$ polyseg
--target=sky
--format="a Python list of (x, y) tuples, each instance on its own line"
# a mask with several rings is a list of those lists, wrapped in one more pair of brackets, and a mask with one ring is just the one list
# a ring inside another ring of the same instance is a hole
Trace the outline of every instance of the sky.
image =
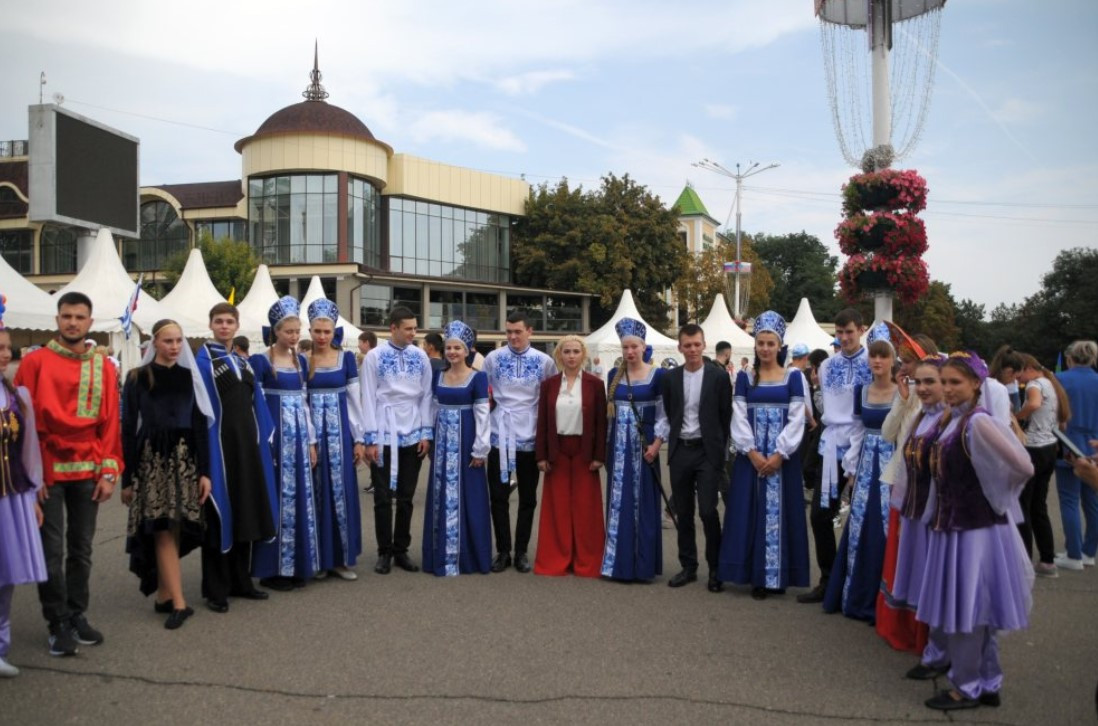
[[(804, 230), (819, 237), (842, 260), (832, 233), (841, 218), (839, 188), (855, 170), (845, 163), (832, 125), (819, 28), (811, 0), (732, 0), (678, 3), (631, 0), (524, 2), (383, 2), (189, 1), (185, 3), (38, 0), (6, 6), (0, 34), (0, 139), (27, 138), (27, 106), (60, 93), (65, 107), (141, 138), (142, 185), (240, 179), (242, 161), (232, 147), (281, 107), (298, 102), (309, 80), (315, 39), (329, 101), (352, 112), (396, 152), (551, 184), (562, 178), (592, 189), (606, 173), (628, 174), (670, 205), (689, 181), (718, 221), (731, 220), (734, 181), (691, 165), (705, 157), (725, 165), (778, 162), (780, 166), (745, 182), (742, 210), (744, 230), (777, 234)], [(1098, 4), (1092, 0), (948, 0), (942, 13), (935, 79), (925, 128), (913, 152), (896, 167), (918, 169), (930, 187), (927, 221), (931, 277), (949, 283), (957, 300), (968, 298), (991, 308), (1032, 296), (1059, 251), (1098, 243), (1098, 42)], [(897, 82), (892, 91), (898, 100), (923, 92), (915, 83)], [(897, 34), (897, 47), (914, 35)]]

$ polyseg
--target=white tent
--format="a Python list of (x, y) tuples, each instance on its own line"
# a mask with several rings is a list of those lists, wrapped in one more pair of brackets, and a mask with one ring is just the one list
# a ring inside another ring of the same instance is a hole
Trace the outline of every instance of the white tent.
[(7, 328), (38, 330), (56, 330), (56, 301), (51, 295), (27, 280), (10, 266), (4, 259), (0, 256), (0, 292), (6, 299), (3, 321)]
[(823, 349), (830, 354), (832, 350), (831, 345), (834, 336), (823, 330), (816, 321), (807, 298), (802, 298), (793, 321), (788, 325), (784, 342), (791, 348), (798, 343), (805, 343), (810, 350)]
[(206, 270), (200, 249), (196, 247), (191, 250), (182, 274), (173, 289), (160, 300), (161, 305), (173, 312), (172, 317), (183, 326), (189, 336), (197, 331), (203, 331), (199, 337), (208, 337), (209, 310), (217, 303), (226, 302), (214, 286)]
[(723, 294), (718, 293), (705, 320), (701, 325), (705, 335), (706, 347), (706, 354), (711, 356), (715, 355), (716, 344), (721, 341), (728, 341), (732, 346), (733, 355), (737, 358), (745, 356), (751, 358), (754, 354), (754, 340), (751, 335), (736, 325), (729, 311)]
[[(301, 302), (301, 312), (303, 328), (307, 326), (307, 309), (311, 303), (326, 296), (319, 276), (315, 275), (311, 278), (310, 284)], [(341, 314), (337, 326), (343, 330), (342, 348), (356, 350), (358, 338), (362, 331), (356, 327)]]
[[(585, 338), (585, 342), (590, 358), (599, 357), (604, 377), (608, 375), (615, 361), (621, 354), (621, 345), (615, 329), (616, 323), (623, 318), (632, 318), (644, 321), (637, 309), (630, 290), (626, 289), (614, 314), (608, 322)], [(646, 342), (653, 347), (653, 363), (658, 364), (669, 357), (681, 362), (682, 358), (678, 351), (677, 341), (663, 334), (646, 322), (647, 332)]]
[(260, 264), (256, 270), (252, 284), (246, 296), (237, 306), (240, 316), (240, 326), (238, 334), (248, 337), (252, 343), (262, 345), (262, 327), (268, 325), (268, 312), (271, 307), (280, 297), (275, 289), (266, 264)]

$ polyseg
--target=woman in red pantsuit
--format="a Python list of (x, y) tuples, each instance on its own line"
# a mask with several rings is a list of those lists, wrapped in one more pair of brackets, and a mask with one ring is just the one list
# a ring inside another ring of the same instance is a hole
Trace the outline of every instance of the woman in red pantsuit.
[(561, 374), (545, 380), (541, 385), (536, 438), (536, 456), (539, 469), (545, 473), (537, 552), (534, 567), (535, 574), (556, 576), (572, 573), (578, 576), (599, 577), (605, 537), (601, 484), (598, 471), (605, 461), (606, 439), (606, 397), (602, 380), (581, 370), (588, 353), (581, 338), (572, 335), (562, 338), (553, 353)]

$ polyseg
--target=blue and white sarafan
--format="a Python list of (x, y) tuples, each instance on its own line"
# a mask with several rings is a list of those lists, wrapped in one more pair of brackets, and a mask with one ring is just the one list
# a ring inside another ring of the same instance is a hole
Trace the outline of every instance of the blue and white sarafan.
[(892, 345), (891, 335), (887, 325), (883, 322), (881, 322), (871, 328), (868, 333), (866, 339), (867, 345), (871, 345), (877, 341), (882, 340)]
[(281, 321), (290, 317), (300, 317), (300, 307), (298, 301), (291, 296), (284, 296), (271, 306), (268, 313), (268, 320), (272, 329), (278, 326)]
[(754, 327), (754, 335), (757, 336), (761, 332), (769, 332), (775, 334), (778, 338), (780, 342), (784, 342), (784, 338), (787, 326), (783, 317), (778, 313), (772, 310), (768, 310), (756, 317)]
[(333, 302), (325, 298), (321, 298), (312, 302), (309, 306), (307, 312), (310, 323), (318, 319), (324, 319), (331, 320), (333, 323), (338, 322), (340, 314), (337, 305)]
[(637, 337), (645, 341), (647, 330), (645, 324), (638, 320), (630, 318), (622, 318), (615, 326), (615, 330), (620, 340), (629, 337)]

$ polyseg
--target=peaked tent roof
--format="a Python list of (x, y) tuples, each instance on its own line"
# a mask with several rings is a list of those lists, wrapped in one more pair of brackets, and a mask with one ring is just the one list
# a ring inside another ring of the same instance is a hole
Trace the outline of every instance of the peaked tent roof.
[(810, 349), (822, 349), (831, 353), (831, 342), (834, 337), (821, 328), (816, 321), (807, 298), (802, 298), (793, 321), (788, 325), (784, 342), (791, 347), (799, 343), (806, 343)]
[(610, 342), (618, 346), (620, 342), (615, 327), (618, 321), (626, 317), (636, 319), (645, 323), (647, 330), (646, 343), (655, 347), (670, 347), (677, 350), (677, 341), (668, 337), (659, 331), (642, 318), (635, 304), (630, 289), (625, 289), (618, 306), (610, 320), (597, 330), (588, 335), (585, 340), (588, 345)]
[(688, 184), (683, 190), (676, 201), (674, 206), (679, 206), (681, 216), (699, 215), (711, 216), (696, 191)]
[(243, 335), (254, 341), (262, 342), (262, 327), (268, 325), (268, 312), (271, 307), (280, 297), (273, 284), (267, 264), (260, 264), (257, 268), (250, 288), (246, 296), (237, 306), (240, 316), (240, 326), (238, 334)]
[(723, 294), (718, 293), (708, 314), (701, 326), (705, 333), (706, 347), (707, 352), (714, 352), (718, 342), (725, 341), (730, 342), (735, 356), (752, 355), (754, 350), (754, 338), (736, 324), (729, 311)]
[[(60, 295), (74, 290), (83, 293), (92, 299), (94, 324), (91, 331), (106, 332), (122, 330), (120, 318), (124, 312), (134, 290), (135, 282), (125, 270), (119, 258), (113, 237), (108, 229), (99, 229), (85, 262), (75, 277), (55, 294)], [(171, 311), (141, 289), (133, 316), (134, 323), (145, 332), (149, 332), (157, 320), (173, 317)], [(185, 321), (180, 321), (187, 336), (201, 337), (205, 335), (206, 325), (198, 330), (189, 329)]]
[(181, 276), (171, 291), (159, 303), (175, 313), (175, 319), (182, 324), (186, 330), (208, 328), (208, 312), (215, 304), (226, 301), (215, 288), (206, 270), (200, 249), (196, 247), (191, 250)]
[[(311, 279), (309, 287), (301, 301), (301, 311), (303, 322), (307, 319), (307, 308), (313, 302), (326, 297), (319, 275), (314, 275)], [(340, 314), (337, 326), (343, 330), (343, 347), (356, 348), (358, 336), (362, 331)]]
[(55, 309), (55, 300), (51, 295), (27, 280), (10, 266), (7, 261), (0, 257), (0, 292), (6, 299), (3, 320), (4, 326), (10, 328), (40, 330), (56, 330)]

